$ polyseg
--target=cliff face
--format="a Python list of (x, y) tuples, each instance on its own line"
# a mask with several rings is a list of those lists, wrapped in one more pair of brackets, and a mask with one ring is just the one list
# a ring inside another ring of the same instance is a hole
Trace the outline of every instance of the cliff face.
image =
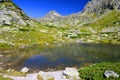
[(0, 0), (5, 2), (1, 2), (0, 5), (0, 26), (3, 25), (14, 25), (15, 24), (24, 25), (28, 24), (25, 22), (29, 19), (22, 10), (18, 7), (10, 0)]
[(120, 0), (93, 0), (89, 1), (87, 5), (85, 7), (83, 11), (84, 14), (84, 12), (89, 13), (100, 13), (100, 14), (105, 12), (109, 10), (113, 10), (116, 9), (120, 10)]

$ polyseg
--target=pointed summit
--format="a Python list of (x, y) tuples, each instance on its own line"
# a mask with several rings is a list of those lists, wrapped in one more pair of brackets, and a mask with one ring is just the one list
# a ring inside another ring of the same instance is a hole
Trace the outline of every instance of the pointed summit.
[(52, 10), (47, 13), (58, 13), (54, 10)]
[(54, 10), (53, 10), (49, 12), (42, 18), (45, 18), (54, 19), (57, 18), (62, 17), (59, 13)]

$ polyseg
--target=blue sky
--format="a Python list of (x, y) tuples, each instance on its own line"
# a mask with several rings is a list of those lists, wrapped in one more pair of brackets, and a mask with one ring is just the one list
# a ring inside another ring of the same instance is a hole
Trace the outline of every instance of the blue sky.
[(47, 13), (52, 10), (54, 10), (61, 14), (62, 15), (69, 15), (69, 14), (78, 12), (82, 10), (83, 10), (83, 8), (89, 0), (13, 0), (13, 2), (17, 5), (23, 10), (24, 10), (24, 11), (28, 16), (33, 17), (41, 17), (45, 15)]

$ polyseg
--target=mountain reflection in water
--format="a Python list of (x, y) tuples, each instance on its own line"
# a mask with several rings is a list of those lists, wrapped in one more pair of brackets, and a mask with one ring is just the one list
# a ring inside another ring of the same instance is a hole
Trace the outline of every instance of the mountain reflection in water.
[(53, 47), (49, 47), (43, 50), (44, 49), (39, 46), (36, 46), (20, 50), (13, 50), (7, 53), (8, 52), (1, 52), (4, 53), (5, 57), (0, 59), (2, 61), (5, 63), (9, 64), (10, 65), (5, 65), (2, 67), (10, 68), (14, 68), (19, 70), (21, 68), (26, 66), (30, 68), (32, 71), (32, 69), (37, 70), (42, 70), (50, 68), (53, 69), (62, 69), (68, 66), (71, 67), (79, 67), (84, 66), (95, 63), (100, 62), (120, 62), (120, 45), (104, 44), (98, 44), (80, 43), (68, 43), (70, 44), (65, 44)]

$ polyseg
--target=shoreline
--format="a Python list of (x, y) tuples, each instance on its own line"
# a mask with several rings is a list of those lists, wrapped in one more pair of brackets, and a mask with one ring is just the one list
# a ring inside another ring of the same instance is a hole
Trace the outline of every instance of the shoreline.
[[(11, 70), (8, 75), (5, 71), (3, 71), (3, 75), (1, 72), (0, 77), (1, 79), (2, 75), (5, 79), (2, 80), (10, 80), (5, 78), (12, 78), (14, 80), (89, 80), (87, 79), (92, 80), (94, 77), (94, 79), (99, 80), (99, 79), (102, 80), (106, 80), (107, 78), (109, 79), (113, 78), (112, 79), (114, 78), (114, 80), (119, 80), (120, 78), (120, 62), (101, 62), (103, 63), (98, 63), (91, 65), (87, 67), (83, 67), (78, 69), (69, 67), (65, 68), (65, 70), (51, 71), (46, 72), (40, 71), (36, 73), (28, 73), (30, 72), (24, 73), (26, 74), (22, 76), (18, 75), (14, 76), (16, 75), (13, 76), (13, 74), (14, 70), (13, 73)], [(10, 75), (11, 73), (12, 75)]]
[[(65, 70), (49, 71), (45, 72), (44, 71), (40, 71), (37, 73), (27, 73), (26, 76), (20, 76), (22, 77), (18, 76), (13, 76), (5, 75), (2, 77), (6, 78), (10, 78), (14, 80), (49, 80), (47, 79), (56, 80), (68, 80), (66, 76), (68, 76), (68, 78), (71, 74), (71, 77), (79, 78), (79, 75), (78, 74), (80, 73), (76, 73), (75, 72), (78, 72), (78, 69), (74, 68), (67, 67)], [(78, 76), (75, 75), (77, 74)], [(75, 73), (74, 75), (73, 73), (74, 73)]]

